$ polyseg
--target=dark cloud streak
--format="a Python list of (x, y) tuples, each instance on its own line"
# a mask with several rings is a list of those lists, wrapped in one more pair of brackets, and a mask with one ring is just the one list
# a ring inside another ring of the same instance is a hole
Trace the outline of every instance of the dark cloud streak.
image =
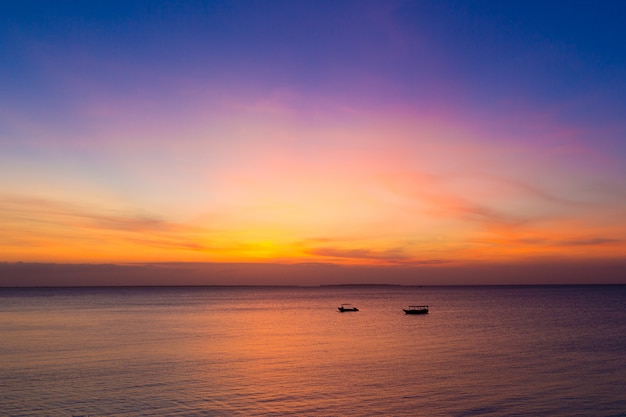
[[(49, 234), (56, 237), (75, 240), (80, 236), (101, 240), (114, 239), (160, 248), (176, 248), (199, 251), (206, 249), (205, 245), (199, 242), (196, 236), (200, 236), (207, 231), (193, 226), (170, 222), (154, 216), (139, 212), (117, 210), (113, 211), (98, 210), (62, 201), (41, 198), (6, 195), (0, 201), (0, 215), (15, 228), (30, 229), (37, 228), (36, 235)], [(40, 224), (44, 224), (54, 227), (42, 229)]]
[(73, 286), (167, 286), (234, 285), (288, 285), (361, 284), (443, 285), (516, 285), (591, 284), (626, 284), (626, 261), (607, 261), (554, 262), (540, 261), (522, 264), (490, 265), (440, 265), (434, 268), (424, 265), (350, 266), (325, 263), (281, 264), (271, 263), (155, 263), (133, 264), (56, 264), (34, 263), (0, 263), (0, 287)]

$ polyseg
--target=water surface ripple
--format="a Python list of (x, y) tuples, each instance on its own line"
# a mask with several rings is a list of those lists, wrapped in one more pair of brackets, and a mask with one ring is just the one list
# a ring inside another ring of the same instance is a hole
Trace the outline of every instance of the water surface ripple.
[[(0, 416), (270, 416), (274, 415), (399, 416), (626, 416), (626, 286), (466, 287), (382, 287), (256, 288), (150, 288), (0, 289)], [(407, 317), (401, 309), (413, 304), (430, 304), (431, 314)], [(340, 303), (351, 303), (361, 310), (355, 313), (338, 313)]]

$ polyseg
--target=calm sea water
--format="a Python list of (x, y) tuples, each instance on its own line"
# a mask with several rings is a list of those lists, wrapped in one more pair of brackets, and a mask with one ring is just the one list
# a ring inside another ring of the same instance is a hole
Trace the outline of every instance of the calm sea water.
[[(561, 286), (553, 287), (420, 287), (228, 288), (0, 289), (0, 416), (229, 416), (233, 415), (434, 416), (626, 416), (626, 286)], [(401, 309), (411, 304), (430, 304), (430, 315), (406, 316)], [(351, 303), (361, 309), (356, 313), (337, 313), (340, 303)]]

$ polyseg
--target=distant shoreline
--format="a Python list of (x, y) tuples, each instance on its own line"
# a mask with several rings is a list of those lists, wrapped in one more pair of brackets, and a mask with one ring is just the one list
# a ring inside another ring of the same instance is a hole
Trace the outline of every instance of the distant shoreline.
[(374, 283), (355, 283), (353, 284), (347, 283), (343, 284), (323, 284), (318, 286), (321, 287), (335, 287), (356, 286), (363, 286), (390, 287), (397, 287), (408, 286), (412, 287), (417, 286), (424, 286), (422, 285), (412, 285), (392, 284), (388, 284), (380, 283), (382, 284)]
[(352, 287), (361, 288), (472, 288), (484, 288), (488, 287), (497, 288), (502, 288), (506, 287), (513, 288), (517, 287), (521, 288), (538, 287), (544, 288), (551, 287), (621, 287), (626, 286), (626, 284), (613, 283), (597, 284), (465, 284), (415, 285), (393, 284), (364, 284), (334, 284), (312, 285), (264, 285), (260, 284), (248, 285), (64, 285), (12, 286), (0, 286), (0, 291), (14, 289), (146, 289), (207, 288), (262, 288), (267, 289), (274, 288), (278, 289), (283, 288), (300, 288), (304, 289), (311, 288), (348, 288)]

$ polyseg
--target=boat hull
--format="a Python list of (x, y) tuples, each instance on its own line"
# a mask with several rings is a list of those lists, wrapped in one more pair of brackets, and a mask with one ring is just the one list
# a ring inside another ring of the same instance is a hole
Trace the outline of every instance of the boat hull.
[(428, 314), (429, 311), (427, 310), (410, 310), (404, 309), (402, 310), (406, 313), (404, 314), (415, 315), (419, 315)]

